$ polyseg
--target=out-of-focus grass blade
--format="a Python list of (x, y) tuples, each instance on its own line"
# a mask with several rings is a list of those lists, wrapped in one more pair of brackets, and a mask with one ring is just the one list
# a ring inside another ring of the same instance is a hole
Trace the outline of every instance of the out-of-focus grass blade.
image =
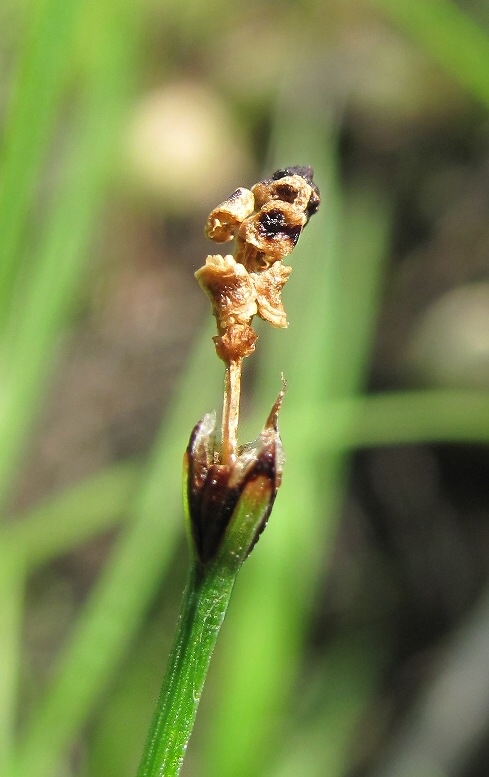
[[(342, 218), (333, 165), (327, 160), (329, 143), (323, 127), (308, 114), (310, 125), (287, 127), (288, 157), (280, 155), (279, 164), (312, 162), (323, 197), (323, 207), (301, 240), (293, 275), (284, 295), (290, 323), (290, 338), (279, 358), (270, 347), (263, 356), (262, 379), (272, 397), (270, 379), (276, 379), (282, 367), (290, 384), (280, 421), (287, 459), (283, 485), (265, 534), (241, 573), (224, 632), (225, 645), (220, 652), (221, 695), (209, 736), (209, 746), (203, 759), (207, 775), (235, 777), (263, 773), (272, 745), (276, 744), (293, 678), (297, 677), (312, 595), (327, 562), (328, 542), (336, 524), (336, 513), (341, 492), (344, 459), (340, 452), (318, 458), (322, 438), (329, 434), (320, 417), (303, 419), (312, 426), (306, 430), (300, 420), (301, 410), (321, 396), (324, 401), (355, 392), (363, 375), (372, 331), (388, 231), (389, 215), (380, 198), (354, 194)], [(341, 246), (337, 237), (347, 230), (360, 232), (354, 243)], [(271, 333), (273, 348), (279, 350), (277, 333)], [(289, 424), (288, 411), (295, 423)]]
[(69, 73), (68, 63), (79, 16), (84, 0), (33, 0), (26, 16), (31, 21), (22, 41), (9, 104), (4, 122), (0, 156), (0, 329), (4, 325), (15, 275), (21, 268), (19, 257), (24, 247), (25, 227), (30, 215), (36, 183), (39, 179), (51, 133), (63, 94), (63, 88)]
[[(58, 762), (74, 738), (117, 668), (126, 648), (133, 638), (151, 598), (155, 593), (176, 545), (183, 532), (183, 517), (181, 499), (181, 462), (193, 423), (214, 405), (222, 380), (220, 366), (214, 357), (210, 329), (204, 333), (189, 361), (189, 367), (182, 377), (181, 388), (168, 412), (167, 419), (161, 429), (135, 508), (135, 518), (115, 547), (113, 554), (89, 600), (88, 604), (60, 661), (55, 681), (29, 724), (14, 767), (15, 777), (51, 777)], [(215, 370), (209, 368), (209, 358), (215, 365)]]
[(158, 691), (168, 655), (171, 648), (173, 634), (178, 617), (179, 596), (186, 570), (182, 569), (183, 575), (179, 575), (173, 584), (166, 587), (161, 603), (153, 613), (151, 621), (140, 631), (135, 648), (129, 655), (111, 688), (110, 696), (97, 706), (95, 724), (92, 729), (84, 766), (78, 777), (134, 777), (141, 759), (141, 753), (155, 706), (155, 695)]
[(18, 557), (22, 559), (27, 573), (65, 553), (72, 551), (80, 544), (100, 533), (110, 529), (133, 512), (132, 505), (137, 488), (141, 481), (142, 467), (131, 462), (113, 466), (52, 498), (23, 515), (12, 518), (0, 531), (0, 544), (8, 555), (14, 548)]
[(452, 74), (467, 91), (486, 106), (489, 106), (489, 80), (487, 76), (489, 69), (489, 31), (484, 30), (451, 0), (410, 0), (404, 3), (397, 0), (371, 0), (374, 5), (382, 9), (397, 23), (414, 37), (446, 70)]
[[(53, 350), (81, 281), (92, 229), (106, 187), (108, 174), (114, 160), (114, 138), (118, 136), (123, 108), (126, 102), (131, 60), (131, 39), (121, 41), (117, 31), (124, 4), (110, 12), (112, 30), (106, 41), (100, 41), (99, 57), (88, 63), (93, 72), (88, 74), (85, 98), (80, 105), (79, 133), (72, 146), (70, 164), (48, 220), (31, 259), (30, 271), (23, 280), (22, 292), (16, 295), (18, 306), (8, 328), (2, 350), (2, 402), (0, 408), (0, 502), (5, 499), (9, 484), (25, 439), (42, 394), (42, 388), (52, 362)], [(98, 22), (102, 25), (104, 20), (101, 14)]]
[(355, 446), (441, 441), (482, 442), (487, 443), (489, 439), (489, 397), (487, 393), (475, 391), (437, 391), (406, 392), (399, 394), (388, 393), (359, 399), (357, 407), (353, 411), (359, 422), (347, 432), (346, 441)]
[(8, 759), (13, 751), (16, 722), (16, 707), (15, 702), (18, 690), (17, 686), (19, 665), (21, 654), (20, 634), (21, 630), (21, 618), (24, 596), (24, 584), (25, 578), (22, 560), (12, 548), (8, 548), (8, 552), (4, 552), (3, 546), (0, 542), (1, 561), (0, 566), (0, 772), (3, 776)]
[[(41, 0), (32, 2), (26, 16), (29, 20), (13, 81), (0, 154), (0, 503), (4, 502), (24, 439), (42, 395), (42, 384), (52, 362), (52, 350), (62, 322), (73, 298), (85, 257), (83, 253), (91, 226), (89, 217), (97, 205), (113, 139), (106, 141), (100, 157), (96, 156), (101, 144), (91, 113), (87, 109), (88, 129), (85, 134), (86, 147), (76, 145), (72, 168), (68, 172), (54, 211), (47, 209), (37, 245), (31, 232), (35, 182), (39, 179), (63, 93), (65, 81), (71, 72), (73, 42), (86, 1)], [(0, 544), (2, 581), (5, 592), (11, 592), (3, 621), (0, 664), (9, 674), (9, 681), (2, 684), (1, 753), (8, 758), (7, 737), (15, 719), (16, 664), (11, 658), (18, 649), (18, 630), (22, 600), (21, 594), (23, 567), (17, 555), (11, 556), (9, 544)], [(100, 115), (112, 123), (114, 116), (112, 97), (120, 93), (116, 87), (106, 94)], [(10, 563), (14, 557), (19, 563), (15, 567)], [(32, 250), (26, 257), (27, 242)], [(90, 149), (83, 159), (77, 156)]]
[(267, 772), (268, 777), (295, 777), (300, 774), (315, 777), (346, 774), (342, 767), (347, 761), (354, 739), (355, 729), (373, 691), (378, 678), (379, 658), (382, 654), (382, 647), (369, 641), (368, 636), (363, 631), (358, 636), (341, 637), (329, 648), (317, 666), (309, 669), (299, 704), (286, 737), (287, 742), (278, 764)]
[[(311, 445), (316, 438), (313, 423), (315, 418), (322, 417), (329, 433), (319, 444), (323, 451), (353, 449), (369, 446), (434, 442), (462, 442), (485, 443), (489, 441), (489, 397), (486, 392), (466, 390), (426, 390), (394, 393), (390, 392), (335, 401), (292, 411), (290, 420), (292, 425), (305, 421), (305, 429), (311, 432)], [(349, 424), (348, 419), (355, 419)]]

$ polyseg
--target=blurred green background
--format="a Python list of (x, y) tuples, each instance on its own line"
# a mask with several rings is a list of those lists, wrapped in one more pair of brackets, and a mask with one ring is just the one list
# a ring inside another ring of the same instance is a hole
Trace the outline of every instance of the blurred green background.
[(2, 0), (0, 17), (0, 495), (4, 519), (0, 533), (0, 776), (9, 777), (130, 777), (134, 775), (161, 681), (188, 567), (180, 495), (181, 459), (192, 427), (204, 413), (220, 405), (222, 370), (214, 354), (209, 306), (192, 275), (214, 248), (201, 233), (208, 212), (239, 185), (248, 186), (281, 165), (313, 164), (323, 202), (292, 256), (293, 274), (284, 295), (290, 326), (286, 332), (260, 330), (259, 348), (247, 366), (242, 441), (256, 437), (285, 376), (289, 387), (280, 421), (288, 463), (270, 525), (242, 571), (214, 661), (183, 771), (184, 777), (486, 777), (489, 767), (489, 487), (489, 5), (481, 0), (316, 0), (232, 3), (137, 0)]

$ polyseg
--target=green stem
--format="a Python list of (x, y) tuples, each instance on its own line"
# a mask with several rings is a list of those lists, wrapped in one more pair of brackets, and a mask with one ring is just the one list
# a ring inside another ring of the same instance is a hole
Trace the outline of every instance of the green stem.
[(24, 599), (25, 573), (22, 555), (0, 541), (0, 700), (0, 774), (7, 774), (6, 765), (14, 747), (19, 671), (20, 641), (22, 618), (22, 610)]
[(166, 673), (138, 772), (137, 777), (174, 777), (179, 774), (188, 742), (193, 726), (210, 661), (228, 605), (237, 572), (217, 562), (204, 569), (193, 566), (183, 599), (176, 637), (170, 656)]

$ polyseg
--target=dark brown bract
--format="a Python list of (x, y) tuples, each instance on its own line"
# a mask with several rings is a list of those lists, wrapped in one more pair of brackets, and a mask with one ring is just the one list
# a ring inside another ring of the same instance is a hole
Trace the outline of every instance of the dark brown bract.
[(259, 520), (248, 535), (246, 545), (240, 549), (243, 556), (247, 556), (256, 543), (268, 520), (282, 478), (283, 460), (283, 451), (278, 429), (278, 415), (285, 389), (283, 388), (273, 406), (262, 432), (256, 440), (241, 447), (235, 461), (229, 464), (220, 463), (219, 449), (215, 439), (215, 414), (208, 414), (193, 428), (185, 458), (188, 479), (186, 484), (189, 527), (196, 555), (200, 563), (204, 565), (214, 560), (221, 548), (229, 526), (240, 505), (260, 502)]

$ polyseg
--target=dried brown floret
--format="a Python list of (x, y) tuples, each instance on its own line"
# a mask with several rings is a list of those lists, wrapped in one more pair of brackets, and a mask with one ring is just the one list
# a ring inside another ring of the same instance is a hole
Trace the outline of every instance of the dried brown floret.
[(261, 207), (260, 211), (243, 222), (238, 232), (238, 240), (257, 251), (259, 266), (256, 266), (256, 262), (251, 260), (252, 252), (244, 251), (236, 256), (239, 261), (243, 255), (245, 266), (251, 271), (259, 270), (264, 258), (267, 265), (280, 260), (291, 253), (297, 242), (307, 219), (304, 212), (290, 204), (279, 200), (272, 200)]
[(211, 239), (217, 242), (226, 242), (233, 239), (241, 223), (253, 213), (255, 205), (253, 193), (246, 188), (240, 187), (226, 200), (214, 209), (210, 214), (207, 221), (205, 229), (205, 234)]
[(272, 200), (278, 200), (292, 204), (295, 207), (303, 211), (307, 209), (313, 191), (311, 186), (304, 178), (299, 175), (291, 175), (278, 179), (280, 180), (267, 179), (256, 184), (251, 188), (255, 198), (255, 206), (257, 209), (268, 203)]
[(318, 187), (313, 181), (314, 171), (311, 166), (294, 166), (276, 170), (272, 176), (272, 180), (277, 181), (288, 176), (297, 175), (303, 178), (311, 187), (311, 196), (306, 208), (306, 214), (307, 220), (318, 211), (320, 203), (320, 193)]
[(257, 311), (255, 288), (251, 278), (243, 265), (236, 262), (233, 256), (209, 255), (206, 260), (206, 264), (196, 272), (196, 276), (201, 286), (212, 300), (214, 314), (217, 320), (219, 331), (236, 322), (248, 323)]
[(288, 326), (286, 315), (281, 298), (281, 291), (292, 271), (292, 267), (281, 264), (277, 262), (267, 269), (260, 273), (251, 273), (256, 291), (257, 311), (259, 316), (264, 320), (276, 327), (285, 328)]
[(291, 267), (281, 265), (281, 260), (292, 252), (308, 219), (319, 207), (319, 191), (313, 181), (313, 171), (309, 166), (278, 169), (271, 178), (255, 184), (251, 190), (240, 188), (210, 213), (205, 230), (209, 237), (218, 242), (226, 242), (236, 236), (235, 256), (208, 255), (205, 266), (196, 272), (197, 279), (211, 299), (218, 332), (214, 338), (217, 354), (226, 364), (220, 465), (235, 466), (237, 459), (237, 439), (242, 359), (254, 352), (257, 336), (251, 326), (255, 314), (276, 327), (287, 327), (287, 320), (281, 297), (281, 291), (291, 272)]

